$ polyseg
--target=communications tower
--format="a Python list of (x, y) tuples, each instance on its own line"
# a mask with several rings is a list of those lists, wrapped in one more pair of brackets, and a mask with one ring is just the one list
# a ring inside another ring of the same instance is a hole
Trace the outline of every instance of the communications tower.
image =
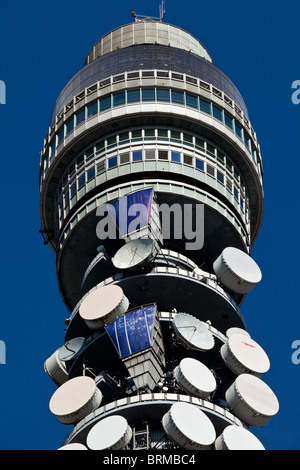
[(40, 167), (40, 208), (43, 238), (55, 253), (59, 289), (69, 315), (62, 325), (65, 330), (65, 343), (54, 347), (54, 352), (45, 362), (45, 371), (58, 387), (49, 402), (50, 410), (62, 424), (75, 425), (59, 448), (106, 449), (262, 449), (263, 445), (251, 431), (251, 427), (263, 427), (278, 410), (278, 399), (262, 377), (270, 367), (268, 356), (247, 331), (241, 308), (245, 296), (261, 279), (261, 270), (249, 254), (261, 227), (263, 212), (263, 174), (260, 148), (243, 98), (231, 80), (214, 64), (206, 48), (193, 36), (180, 28), (164, 22), (164, 3), (158, 19), (132, 13), (133, 21), (106, 34), (91, 49), (83, 66), (66, 85), (58, 97), (53, 110), (51, 126), (44, 141)]

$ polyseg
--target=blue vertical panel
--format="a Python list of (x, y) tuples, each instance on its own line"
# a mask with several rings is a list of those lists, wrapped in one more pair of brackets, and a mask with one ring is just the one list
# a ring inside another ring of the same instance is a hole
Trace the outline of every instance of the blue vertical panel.
[(139, 204), (144, 205), (146, 209), (142, 215), (145, 215), (145, 219), (140, 221), (140, 228), (146, 226), (149, 222), (152, 200), (153, 188), (144, 190), (138, 191), (122, 198), (117, 201), (108, 208), (109, 212), (115, 223), (121, 235), (126, 235), (128, 232), (131, 221), (132, 222), (137, 218), (138, 214), (130, 215), (128, 213), (130, 207), (135, 204)]
[(153, 328), (156, 306), (151, 306), (149, 307), (143, 308), (132, 311), (117, 319), (106, 327), (106, 330), (109, 335), (121, 358), (131, 355), (144, 350), (151, 346), (153, 332)]

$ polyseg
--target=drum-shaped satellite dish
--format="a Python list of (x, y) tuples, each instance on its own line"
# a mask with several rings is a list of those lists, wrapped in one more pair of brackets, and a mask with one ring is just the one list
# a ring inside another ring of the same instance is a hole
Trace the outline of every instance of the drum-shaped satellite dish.
[(69, 443), (71, 444), (67, 444), (57, 449), (58, 450), (88, 450), (86, 446), (80, 443)]
[(228, 338), (234, 334), (242, 334), (248, 338), (250, 338), (251, 337), (249, 333), (245, 330), (241, 328), (237, 327), (230, 327), (226, 332), (226, 334), (227, 338)]
[(253, 435), (250, 431), (244, 428), (240, 427), (236, 425), (228, 425), (224, 430), (220, 436), (218, 436), (215, 442), (215, 449), (218, 450), (266, 450), (262, 444), (257, 437)]
[(174, 370), (174, 376), (177, 382), (181, 387), (184, 390), (190, 395), (195, 396), (199, 398), (204, 398), (208, 397), (211, 393), (215, 391), (217, 385), (215, 378), (213, 374), (206, 365), (195, 359), (191, 358), (183, 358), (180, 363)]
[(248, 293), (255, 285), (261, 281), (262, 275), (260, 269), (254, 260), (246, 253), (234, 247), (229, 247), (224, 249), (220, 256), (216, 260), (213, 265), (214, 272), (219, 280), (224, 286), (237, 293), (244, 294)]
[(60, 360), (59, 356), (60, 348), (59, 348), (46, 360), (44, 364), (44, 368), (46, 372), (52, 381), (58, 386), (62, 385), (64, 383), (68, 380), (68, 373), (64, 362)]
[(237, 375), (245, 373), (251, 374), (260, 377), (270, 369), (270, 362), (268, 357), (264, 350), (253, 340), (242, 334), (233, 334), (228, 339), (225, 344), (221, 346), (220, 352), (223, 359), (229, 369)]
[(83, 299), (79, 308), (79, 314), (85, 321), (88, 327), (94, 330), (102, 328), (107, 324), (126, 312), (129, 306), (129, 301), (123, 292), (122, 288), (117, 285), (106, 285), (108, 286), (99, 287), (89, 292)]
[(107, 449), (114, 450), (119, 450), (124, 449), (130, 441), (132, 437), (132, 430), (127, 421), (123, 416), (118, 415), (114, 415), (103, 419), (93, 426), (89, 432), (87, 436), (87, 445), (90, 450), (103, 450)]
[(50, 410), (62, 424), (72, 424), (77, 422), (99, 407), (102, 399), (102, 394), (96, 385), (95, 381), (91, 378), (87, 376), (80, 376), (69, 380), (59, 387), (52, 396), (49, 405)]
[(149, 238), (138, 238), (128, 242), (119, 249), (112, 260), (113, 263), (116, 268), (121, 270), (134, 269), (144, 266), (150, 262), (154, 258), (157, 253), (153, 239)]
[(279, 411), (279, 404), (276, 396), (269, 386), (259, 378), (249, 374), (242, 374), (237, 377), (235, 381), (228, 389), (225, 394), (225, 397), (229, 407), (233, 414), (241, 420), (250, 425), (257, 427), (262, 427)]
[(202, 351), (206, 351), (212, 349), (214, 346), (214, 338), (212, 334), (208, 328), (208, 325), (195, 317), (189, 314), (185, 313), (177, 313), (174, 318), (172, 324), (178, 340), (182, 345), (188, 349)]
[(173, 442), (183, 448), (189, 450), (201, 450), (206, 449), (213, 444), (216, 438), (216, 434), (215, 429), (210, 419), (196, 406), (188, 403), (178, 402), (173, 404), (168, 412), (163, 416), (162, 423), (164, 430)]
[(58, 355), (59, 359), (63, 361), (68, 361), (74, 358), (80, 350), (84, 343), (85, 339), (84, 337), (77, 337), (65, 342), (63, 346), (60, 349)]

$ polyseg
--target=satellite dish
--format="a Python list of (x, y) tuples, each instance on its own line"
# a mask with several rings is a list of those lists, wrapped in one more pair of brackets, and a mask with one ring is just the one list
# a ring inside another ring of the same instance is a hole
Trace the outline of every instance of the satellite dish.
[(92, 427), (87, 436), (87, 445), (90, 450), (106, 450), (104, 449), (119, 450), (123, 449), (130, 441), (132, 437), (132, 430), (127, 421), (123, 416), (118, 415), (114, 415), (103, 419)]
[(151, 238), (138, 238), (128, 242), (119, 249), (112, 260), (113, 263), (116, 268), (122, 270), (139, 268), (149, 263), (153, 259), (157, 252), (154, 242)]
[(240, 374), (247, 373), (260, 377), (270, 369), (270, 362), (268, 357), (264, 350), (253, 340), (242, 334), (232, 334), (220, 350), (221, 355), (224, 361), (229, 368), (233, 372), (238, 375)]
[(249, 333), (245, 330), (241, 328), (236, 327), (232, 327), (227, 330), (226, 333), (227, 338), (234, 334), (243, 334), (245, 336), (249, 338), (251, 337)]
[(60, 348), (59, 348), (46, 360), (44, 364), (44, 368), (46, 372), (52, 381), (58, 386), (62, 385), (64, 383), (68, 380), (68, 373), (64, 362), (60, 360), (59, 356)]
[(224, 430), (220, 436), (216, 439), (215, 444), (215, 449), (218, 450), (266, 450), (262, 444), (257, 437), (253, 435), (250, 431), (242, 427), (235, 425), (228, 425)]
[(164, 429), (166, 433), (176, 444), (185, 449), (190, 450), (200, 450), (205, 449), (212, 445), (216, 438), (216, 434), (215, 429), (210, 419), (196, 406), (188, 403), (178, 402), (173, 404), (168, 412), (163, 416), (162, 423)]
[(249, 425), (258, 427), (262, 427), (279, 411), (279, 404), (276, 396), (269, 386), (259, 378), (249, 374), (242, 374), (237, 377), (235, 381), (228, 389), (225, 394), (225, 397), (229, 407), (234, 415)]
[(234, 247), (229, 247), (224, 249), (220, 256), (216, 260), (213, 265), (214, 271), (220, 282), (226, 287), (237, 293), (244, 294), (248, 293), (255, 285), (261, 281), (262, 275), (260, 269), (254, 260), (246, 253)]
[(79, 421), (99, 407), (102, 399), (102, 394), (96, 385), (95, 381), (91, 378), (87, 376), (80, 376), (69, 380), (59, 387), (52, 396), (49, 405), (50, 410), (62, 424), (73, 424)]
[(207, 324), (199, 320), (195, 317), (189, 314), (185, 313), (179, 313), (175, 315), (173, 321), (173, 325), (178, 341), (184, 346), (188, 349), (196, 350), (201, 351), (206, 351), (212, 349), (214, 346), (214, 338), (212, 334), (208, 328)]
[(197, 360), (192, 358), (184, 358), (180, 363), (174, 370), (174, 376), (177, 382), (181, 387), (184, 390), (189, 394), (196, 397), (201, 398), (205, 398), (209, 396), (216, 388), (217, 384), (215, 378), (213, 374), (204, 364)]
[(70, 360), (75, 357), (81, 348), (86, 338), (82, 337), (77, 337), (65, 342), (63, 347), (61, 347), (59, 351), (58, 356), (61, 361), (66, 361)]
[(117, 285), (106, 285), (108, 286), (99, 287), (89, 292), (83, 299), (79, 309), (79, 314), (85, 321), (88, 327), (94, 330), (102, 328), (107, 324), (126, 312), (129, 306), (129, 301), (123, 292), (122, 288)]
[(88, 450), (86, 446), (80, 443), (72, 443), (65, 445), (61, 447), (58, 449), (56, 450)]

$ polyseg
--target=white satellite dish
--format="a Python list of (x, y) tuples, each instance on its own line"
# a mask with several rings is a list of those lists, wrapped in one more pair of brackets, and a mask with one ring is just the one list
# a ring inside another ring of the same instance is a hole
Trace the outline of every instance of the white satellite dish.
[(249, 425), (258, 427), (262, 427), (279, 411), (279, 404), (276, 396), (269, 386), (259, 378), (249, 374), (242, 374), (237, 377), (235, 381), (228, 389), (225, 394), (225, 397), (229, 407), (234, 415)]
[(164, 429), (166, 433), (176, 444), (185, 449), (190, 450), (200, 450), (205, 449), (212, 445), (216, 438), (216, 434), (215, 429), (210, 419), (196, 406), (188, 403), (178, 402), (173, 404), (168, 412), (163, 416), (162, 423)]
[(213, 265), (214, 272), (221, 283), (226, 287), (237, 293), (244, 294), (248, 293), (256, 284), (260, 282), (262, 277), (261, 270), (253, 259), (246, 253), (234, 247), (229, 247), (224, 249), (220, 256), (216, 260)]
[(226, 334), (227, 338), (228, 338), (234, 334), (242, 334), (247, 337), (249, 338), (251, 337), (249, 333), (245, 330), (241, 328), (237, 327), (230, 327), (226, 332)]
[(132, 437), (132, 430), (127, 421), (123, 416), (118, 415), (114, 415), (103, 419), (92, 427), (87, 436), (87, 445), (90, 450), (106, 450), (104, 449), (119, 450), (124, 449), (130, 441)]
[(195, 317), (189, 314), (185, 313), (179, 313), (175, 315), (172, 323), (178, 340), (182, 345), (189, 349), (201, 351), (206, 351), (212, 349), (214, 346), (214, 338), (212, 334), (208, 328), (208, 325)]
[(94, 330), (102, 328), (107, 324), (126, 312), (129, 306), (129, 301), (123, 292), (122, 288), (117, 285), (106, 285), (108, 286), (99, 287), (89, 292), (83, 299), (79, 308), (79, 314), (85, 321), (88, 327)]
[(181, 387), (184, 390), (189, 394), (196, 397), (201, 398), (205, 398), (209, 396), (216, 388), (217, 384), (214, 376), (212, 372), (204, 364), (197, 360), (192, 358), (184, 358), (180, 363), (174, 370), (174, 376), (177, 382)]
[(264, 350), (252, 339), (246, 337), (242, 334), (233, 334), (228, 339), (225, 344), (221, 346), (220, 352), (223, 359), (231, 371), (238, 375), (240, 374), (247, 373), (260, 377), (270, 369), (270, 362), (268, 357)]
[(86, 446), (80, 443), (71, 443), (63, 446), (56, 450), (88, 450)]
[(63, 361), (67, 361), (73, 358), (74, 358), (81, 348), (86, 338), (82, 337), (77, 337), (65, 342), (63, 346), (60, 349), (58, 355), (59, 359)]
[(257, 437), (253, 435), (250, 431), (242, 427), (235, 425), (228, 425), (224, 430), (220, 436), (218, 436), (215, 442), (215, 449), (218, 450), (266, 450), (262, 444)]
[(125, 269), (133, 269), (141, 267), (149, 263), (153, 259), (157, 252), (155, 245), (154, 240), (150, 238), (138, 238), (128, 242), (119, 249), (112, 260), (113, 263), (116, 268), (121, 270)]
[(69, 380), (59, 387), (52, 396), (49, 405), (50, 410), (62, 424), (72, 424), (77, 422), (99, 407), (102, 399), (102, 393), (97, 387), (95, 381), (91, 378), (87, 376), (80, 376)]
[(58, 386), (62, 385), (64, 383), (68, 380), (68, 373), (64, 362), (60, 360), (59, 356), (60, 348), (59, 348), (46, 360), (44, 364), (44, 368), (46, 372), (52, 381)]

